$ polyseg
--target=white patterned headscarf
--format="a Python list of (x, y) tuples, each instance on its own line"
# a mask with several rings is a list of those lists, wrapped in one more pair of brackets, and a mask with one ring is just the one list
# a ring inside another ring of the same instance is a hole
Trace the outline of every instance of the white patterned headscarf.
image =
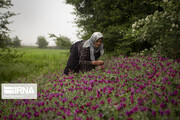
[(101, 38), (103, 38), (103, 34), (99, 32), (94, 32), (90, 38), (90, 39), (85, 42), (83, 46), (83, 47), (88, 48), (86, 47), (90, 47), (90, 57), (92, 61), (95, 61), (94, 51), (95, 53), (100, 51), (100, 54), (103, 55), (104, 53), (103, 44), (100, 44), (102, 45), (98, 48), (97, 49), (94, 45), (97, 40)]

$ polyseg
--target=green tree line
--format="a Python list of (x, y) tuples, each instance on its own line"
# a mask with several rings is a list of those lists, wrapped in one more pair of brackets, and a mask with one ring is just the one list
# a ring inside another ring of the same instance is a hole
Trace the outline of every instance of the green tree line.
[[(171, 48), (167, 48), (167, 49), (177, 53), (171, 54), (165, 52), (161, 54), (170, 57), (176, 56), (174, 57), (179, 57), (178, 53), (179, 47), (176, 47), (176, 51), (171, 50), (175, 42), (179, 42), (179, 31), (178, 33), (179, 27), (179, 4), (178, 0), (140, 0), (142, 1), (136, 0), (106, 0), (108, 1), (102, 0), (66, 0), (66, 3), (74, 6), (74, 13), (77, 17), (75, 22), (80, 29), (78, 35), (79, 33), (80, 38), (84, 40), (88, 39), (93, 32), (98, 31), (102, 32), (104, 35), (105, 50), (108, 52), (114, 51), (128, 55), (135, 52), (139, 52), (146, 49), (148, 50), (152, 49), (155, 45), (163, 48), (159, 50), (164, 52), (165, 47), (161, 46), (158, 40), (165, 44), (163, 46), (169, 46), (165, 43), (170, 43), (167, 41), (171, 41)], [(166, 19), (168, 16), (164, 16), (162, 15), (156, 23), (152, 21), (148, 22), (152, 25), (141, 24), (138, 29), (132, 28), (132, 25), (136, 23), (140, 20), (146, 19), (146, 17), (150, 15), (152, 16), (159, 11), (160, 14), (167, 13), (172, 20), (173, 19), (175, 21), (170, 21)], [(173, 29), (173, 32), (171, 33), (168, 31), (165, 32), (165, 34), (160, 32), (163, 30), (171, 29), (173, 22), (177, 29)], [(149, 36), (146, 36), (146, 39), (142, 39), (142, 31), (147, 31)], [(176, 34), (174, 39), (172, 38), (172, 34)], [(157, 38), (152, 36), (156, 35)], [(169, 15), (173, 14), (173, 16)], [(141, 31), (137, 31), (141, 29)], [(155, 43), (153, 42), (158, 41)], [(133, 34), (136, 33), (136, 35)]]

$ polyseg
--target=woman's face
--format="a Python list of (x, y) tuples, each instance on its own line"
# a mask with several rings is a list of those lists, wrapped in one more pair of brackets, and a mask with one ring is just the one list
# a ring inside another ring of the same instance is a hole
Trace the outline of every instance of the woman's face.
[(94, 45), (97, 49), (98, 48), (101, 46), (102, 42), (102, 38), (101, 38), (97, 40)]

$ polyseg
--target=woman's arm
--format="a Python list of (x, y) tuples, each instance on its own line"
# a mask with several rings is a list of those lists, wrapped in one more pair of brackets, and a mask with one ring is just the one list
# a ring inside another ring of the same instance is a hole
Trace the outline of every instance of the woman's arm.
[(79, 57), (79, 62), (81, 69), (80, 67), (81, 71), (88, 71), (94, 68), (96, 67), (94, 66), (99, 66), (104, 64), (105, 63), (101, 60), (93, 61), (90, 60), (90, 52), (89, 48), (83, 48), (80, 50)]

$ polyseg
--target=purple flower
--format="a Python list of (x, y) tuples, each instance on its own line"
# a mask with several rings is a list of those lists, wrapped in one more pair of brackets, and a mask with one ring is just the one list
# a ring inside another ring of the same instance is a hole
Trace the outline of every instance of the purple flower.
[(169, 117), (170, 113), (170, 110), (168, 108), (165, 112), (167, 116), (168, 115)]
[(78, 97), (76, 96), (75, 96), (73, 99), (74, 99), (75, 102)]
[(118, 105), (117, 110), (121, 110), (121, 106), (119, 106)]
[(174, 96), (178, 95), (178, 91), (177, 90), (173, 92), (173, 96)]
[(129, 116), (134, 113), (131, 109), (130, 111), (126, 111), (126, 115)]
[(134, 103), (134, 99), (132, 97), (131, 101), (132, 105)]
[(74, 104), (72, 103), (69, 104), (71, 105), (69, 106), (74, 107)]
[(159, 110), (160, 115), (163, 116), (164, 114), (165, 113), (161, 110)]
[(94, 100), (93, 99), (92, 95), (91, 97), (89, 97), (90, 100)]
[(39, 112), (35, 112), (34, 115), (36, 117), (40, 116), (39, 115)]
[(84, 112), (82, 113), (87, 114), (87, 111), (85, 110), (82, 111)]
[(87, 119), (85, 120), (93, 120), (92, 117), (87, 117)]
[(155, 98), (154, 100), (153, 98), (152, 103), (156, 104), (157, 102)]
[(171, 100), (172, 104), (177, 105), (179, 103), (173, 99)]
[(71, 112), (69, 110), (64, 113), (68, 116), (72, 115), (71, 114)]
[(163, 91), (167, 88), (165, 86), (161, 86), (161, 90)]
[(62, 119), (66, 119), (66, 118), (63, 114)]
[(104, 104), (104, 101), (100, 101), (100, 104)]
[(64, 104), (68, 99), (67, 98), (63, 98), (62, 101)]
[(110, 120), (114, 120), (113, 116)]
[(166, 107), (168, 105), (164, 103), (161, 103), (160, 106), (162, 109)]
[(60, 116), (62, 114), (59, 112), (57, 112), (57, 115)]
[(95, 106), (93, 106), (92, 109), (95, 110), (100, 106), (97, 105)]
[(86, 106), (91, 106), (91, 102), (87, 102), (89, 103), (86, 103)]
[(153, 110), (152, 113), (153, 116), (156, 116), (156, 111)]
[(109, 99), (107, 100), (110, 105), (111, 102), (111, 98), (107, 98)]
[(100, 112), (99, 117), (102, 117), (104, 115), (101, 113)]
[(133, 110), (135, 112), (139, 111), (138, 110), (138, 107), (134, 107)]
[(76, 120), (82, 120), (81, 117), (77, 117), (77, 118), (74, 119)]
[(81, 113), (82, 111), (82, 110), (78, 108), (74, 111), (76, 111), (76, 113)]

